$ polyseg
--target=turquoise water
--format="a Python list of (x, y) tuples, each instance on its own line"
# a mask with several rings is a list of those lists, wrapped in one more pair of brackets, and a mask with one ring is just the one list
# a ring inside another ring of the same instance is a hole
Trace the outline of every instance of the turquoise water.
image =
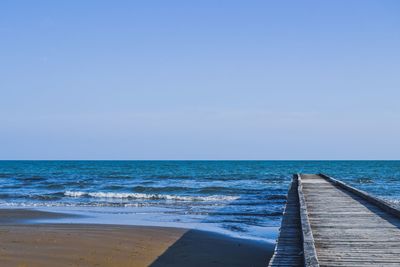
[(400, 198), (400, 161), (0, 161), (0, 207), (32, 207), (40, 209), (78, 213), (86, 216), (80, 222), (119, 223), (130, 224), (162, 225), (206, 229), (248, 238), (275, 239), (280, 221), (288, 187), (293, 173), (325, 173), (375, 195), (397, 203)]

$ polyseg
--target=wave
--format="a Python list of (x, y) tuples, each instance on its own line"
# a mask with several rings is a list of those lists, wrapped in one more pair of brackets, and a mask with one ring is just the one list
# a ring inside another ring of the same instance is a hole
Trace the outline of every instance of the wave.
[(154, 187), (146, 186), (148, 187), (142, 186), (136, 186), (131, 190), (133, 191), (141, 193), (147, 192), (148, 193), (157, 193), (161, 191), (162, 192), (186, 192), (190, 190), (194, 190), (194, 188), (183, 187), (171, 186), (158, 187)]
[(28, 182), (33, 182), (44, 181), (48, 179), (46, 177), (38, 176), (30, 176), (28, 177), (20, 177), (16, 179), (18, 180)]
[(229, 194), (261, 194), (266, 190), (261, 189), (245, 188), (234, 188), (230, 187), (214, 186), (207, 186), (209, 187), (205, 187), (199, 188), (198, 192), (201, 193), (213, 193), (215, 192)]
[(383, 198), (384, 200), (394, 205), (399, 209), (400, 209), (400, 199), (393, 199)]
[(286, 200), (287, 198), (287, 196), (285, 195), (270, 195), (269, 197), (268, 195), (266, 199), (269, 200)]
[(151, 175), (150, 178), (155, 179), (190, 179), (194, 178), (194, 177), (186, 175)]
[(44, 200), (58, 200), (62, 198), (64, 194), (60, 193), (42, 194), (21, 194), (15, 193), (17, 194), (4, 193), (0, 193), (0, 199), (25, 199)]
[(356, 182), (360, 184), (373, 184), (374, 182), (375, 181), (371, 178), (370, 178), (364, 177), (366, 178), (362, 178), (356, 179)]
[(7, 201), (0, 201), (0, 207), (28, 207), (26, 208), (35, 207), (115, 207), (119, 208), (121, 207), (125, 208), (140, 207), (153, 207), (157, 206), (153, 204), (149, 205), (148, 203), (115, 203), (101, 202), (79, 203), (68, 202), (46, 201), (41, 202), (17, 201), (13, 202)]
[(46, 184), (38, 186), (38, 188), (49, 189), (61, 189), (61, 190), (65, 188), (65, 186), (61, 184)]
[(159, 200), (163, 200), (186, 201), (231, 201), (235, 200), (239, 198), (238, 196), (211, 195), (212, 196), (183, 196), (171, 195), (155, 194), (133, 193), (126, 193), (104, 192), (94, 192), (72, 191), (67, 191), (63, 194), (68, 197), (86, 197), (101, 198), (124, 199), (138, 199)]

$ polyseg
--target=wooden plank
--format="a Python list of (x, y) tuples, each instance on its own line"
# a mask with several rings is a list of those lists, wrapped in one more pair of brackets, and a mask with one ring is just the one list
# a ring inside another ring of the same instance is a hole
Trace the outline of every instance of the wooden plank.
[(326, 179), (332, 183), (361, 197), (373, 204), (390, 213), (394, 215), (395, 216), (400, 217), (400, 209), (398, 208), (394, 205), (393, 204), (381, 199), (375, 197), (361, 190), (355, 188), (329, 176), (322, 173), (318, 175)]
[(294, 175), (289, 192), (276, 249), (269, 266), (396, 266), (400, 266), (400, 210), (388, 203), (326, 175), (302, 175)]
[(325, 175), (305, 175), (301, 174), (301, 191), (303, 195), (308, 218), (313, 236), (318, 261), (321, 266), (400, 266), (400, 211), (385, 201), (378, 199), (335, 179)]
[(289, 266), (291, 267), (304, 266), (303, 261), (303, 254), (301, 230), (298, 195), (298, 185), (297, 176), (294, 176), (288, 192), (287, 201), (283, 215), (281, 225), (280, 232), (275, 249), (274, 254), (268, 265), (274, 267), (282, 266), (281, 267)]
[(302, 232), (303, 247), (304, 261), (304, 265), (308, 267), (319, 267), (319, 265), (316, 250), (312, 231), (308, 215), (306, 202), (305, 199), (302, 188), (302, 184), (301, 175), (299, 174), (297, 175), (298, 181), (298, 191), (300, 211), (300, 216)]

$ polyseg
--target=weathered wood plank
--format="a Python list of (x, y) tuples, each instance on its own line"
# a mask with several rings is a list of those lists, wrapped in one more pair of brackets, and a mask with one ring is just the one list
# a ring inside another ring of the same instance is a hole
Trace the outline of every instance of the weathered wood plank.
[(289, 266), (291, 267), (304, 266), (303, 261), (303, 254), (299, 208), (298, 193), (298, 186), (297, 177), (294, 177), (288, 192), (287, 201), (281, 224), (280, 233), (277, 242), (274, 254), (268, 265), (274, 267), (282, 266), (283, 267)]
[(320, 266), (400, 266), (400, 224), (399, 211), (387, 203), (325, 175), (301, 175), (302, 189), (313, 236), (318, 259)]
[(319, 267), (319, 263), (317, 257), (314, 239), (308, 214), (306, 202), (302, 187), (302, 180), (300, 175), (297, 175), (298, 181), (298, 191), (300, 211), (300, 215), (303, 245), (304, 261), (304, 265), (308, 267)]
[(400, 266), (400, 210), (386, 202), (328, 176), (324, 175), (306, 175), (302, 174), (294, 177), (289, 193), (277, 246), (269, 266)]

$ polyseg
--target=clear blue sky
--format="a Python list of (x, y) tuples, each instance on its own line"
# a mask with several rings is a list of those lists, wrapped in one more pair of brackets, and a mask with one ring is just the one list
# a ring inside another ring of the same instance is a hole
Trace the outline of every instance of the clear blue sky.
[(0, 159), (400, 159), (400, 1), (375, 0), (253, 1), (214, 0), (182, 1), (28, 1), (2, 0), (0, 6)]

